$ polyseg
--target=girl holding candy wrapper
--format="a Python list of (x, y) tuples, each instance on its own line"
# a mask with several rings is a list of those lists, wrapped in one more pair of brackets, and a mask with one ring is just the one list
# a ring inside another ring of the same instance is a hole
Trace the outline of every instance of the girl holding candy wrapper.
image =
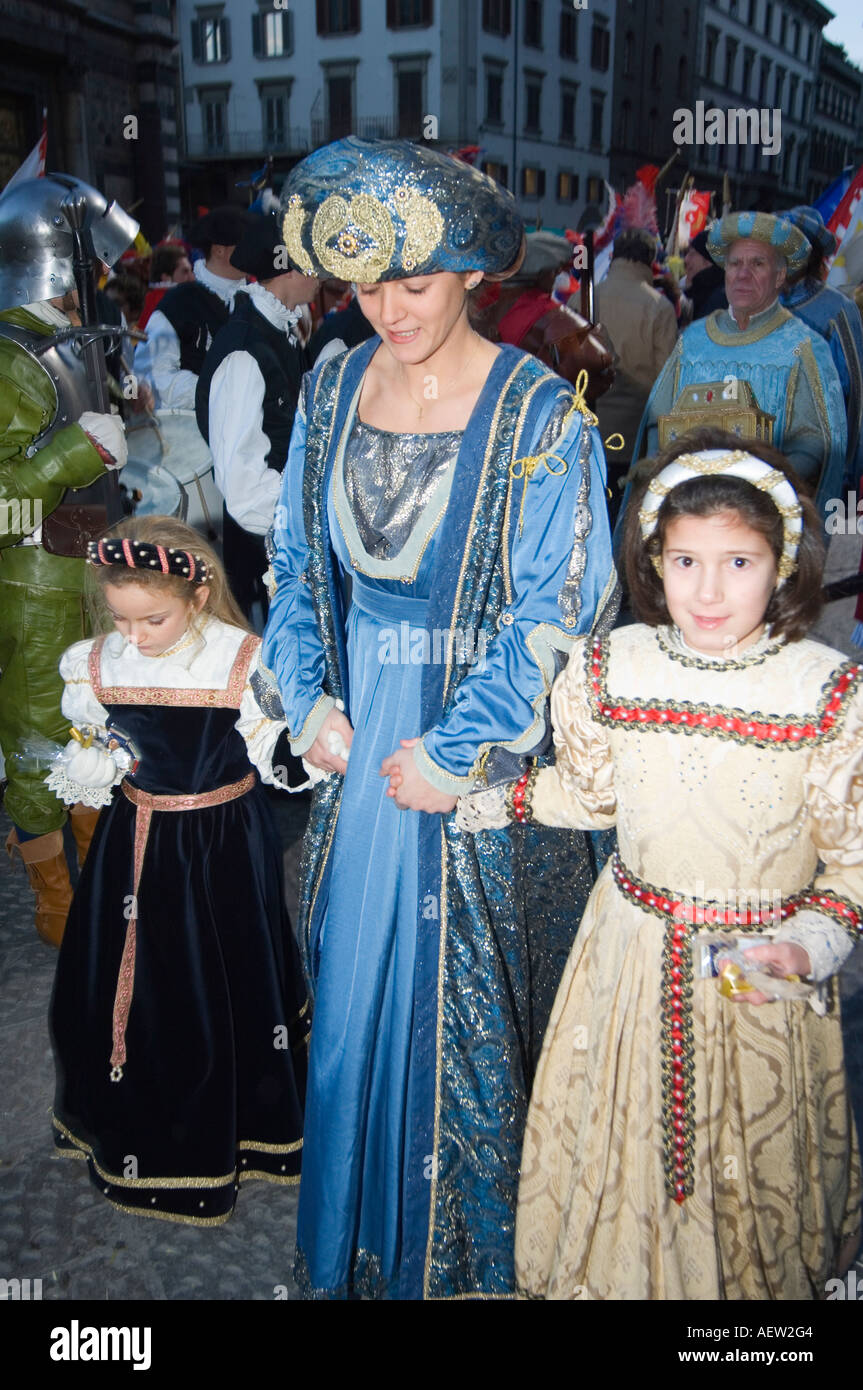
[(214, 554), (193, 530), (168, 518), (154, 517), (128, 522), (90, 548), (90, 566), (115, 627), (110, 635), (74, 644), (62, 658), (63, 712), (75, 726), (45, 780), (61, 799), (103, 808), (74, 899), (58, 964), (51, 1018), (57, 1071), (54, 1129), (58, 1150), (87, 1160), (91, 1178), (101, 1193), (122, 1210), (200, 1225), (218, 1225), (231, 1215), (240, 1181), (254, 1177), (285, 1184), (299, 1181), (308, 1015), (298, 956), (283, 901), (281, 846), (259, 782), (281, 785), (280, 766), (288, 766), (286, 727), (277, 698), (260, 667), (260, 640), (247, 630)]
[(557, 763), (509, 785), (461, 798), (458, 822), (472, 831), (513, 822), (617, 829), (619, 849), (597, 881), (560, 985), (533, 1090), (522, 1158), (516, 1240), (519, 1291), (535, 1299), (808, 1299), (824, 1297), (825, 1280), (847, 1268), (860, 1242), (860, 1155), (846, 1085), (836, 977), (863, 925), (863, 668), (804, 636), (820, 605), (822, 561), (817, 518), (778, 451), (760, 445), (747, 453), (735, 437), (703, 430), (675, 443), (654, 465), (627, 514), (624, 550), (633, 605), (643, 622), (579, 642), (551, 695)]

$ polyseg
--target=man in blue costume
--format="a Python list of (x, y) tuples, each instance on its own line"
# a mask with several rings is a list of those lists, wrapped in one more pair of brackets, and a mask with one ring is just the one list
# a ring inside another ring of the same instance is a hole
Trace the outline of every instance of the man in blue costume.
[(779, 298), (788, 276), (804, 268), (812, 250), (807, 239), (790, 221), (763, 213), (732, 213), (713, 224), (706, 248), (715, 262), (725, 267), (729, 310), (716, 311), (685, 329), (659, 376), (648, 399), (633, 457), (657, 453), (659, 418), (669, 413), (683, 390), (690, 385), (722, 382), (733, 392), (741, 381), (750, 383), (758, 409), (773, 417), (772, 443), (789, 457), (801, 478), (808, 482), (823, 516), (828, 499), (837, 496), (844, 475), (847, 435), (841, 383), (829, 348), (822, 337), (781, 305)]
[(576, 636), (611, 618), (615, 586), (604, 498), (605, 463), (594, 418), (569, 385), (525, 352), (484, 342), (469, 326), (466, 298), (485, 276), (503, 278), (520, 264), (524, 232), (512, 197), (483, 174), (421, 145), (347, 138), (314, 153), (292, 170), (283, 192), (283, 233), (292, 262), (307, 273), (353, 281), (376, 336), (316, 367), (298, 408), (276, 521), (275, 581), (264, 653), (280, 689), (295, 752), (318, 776), (301, 874), (300, 936), (315, 997), (298, 1232), (297, 1278), (315, 1297), (511, 1297), (514, 1290), (513, 1236), (521, 1141), (534, 1066), (561, 970), (593, 877), (590, 846), (579, 831), (549, 836), (530, 827), (462, 835), (449, 812), (478, 776), (505, 781), (549, 747), (547, 696)]
[(845, 485), (846, 490), (858, 489), (863, 481), (863, 320), (855, 303), (824, 282), (824, 264), (835, 252), (837, 244), (835, 236), (825, 225), (820, 213), (813, 207), (799, 206), (783, 214), (808, 237), (812, 250), (806, 266), (791, 277), (781, 296), (781, 302), (827, 341), (840, 378), (845, 399), (848, 433)]

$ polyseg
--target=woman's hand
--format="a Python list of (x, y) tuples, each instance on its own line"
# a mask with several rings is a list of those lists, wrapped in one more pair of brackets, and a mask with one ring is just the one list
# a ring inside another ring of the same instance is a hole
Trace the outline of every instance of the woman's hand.
[(334, 771), (344, 775), (347, 768), (346, 760), (333, 754), (330, 749), (327, 736), (333, 731), (339, 735), (348, 749), (350, 749), (354, 732), (349, 721), (343, 712), (334, 708), (327, 715), (315, 740), (303, 757), (310, 765), (328, 772)]
[[(784, 942), (773, 942), (745, 950), (746, 961), (751, 960), (761, 973), (783, 978), (793, 974), (802, 978), (809, 975), (812, 966), (807, 950), (797, 944)], [(758, 1005), (773, 1001), (769, 995), (757, 990), (752, 990), (733, 997), (733, 1002)], [(722, 958), (717, 961), (717, 968), (721, 970)]]
[(419, 741), (419, 738), (400, 740), (400, 748), (382, 762), (380, 775), (391, 779), (386, 795), (394, 799), (399, 810), (414, 810), (432, 813), (447, 813), (454, 810), (458, 798), (441, 792), (425, 779), (416, 766), (412, 750)]

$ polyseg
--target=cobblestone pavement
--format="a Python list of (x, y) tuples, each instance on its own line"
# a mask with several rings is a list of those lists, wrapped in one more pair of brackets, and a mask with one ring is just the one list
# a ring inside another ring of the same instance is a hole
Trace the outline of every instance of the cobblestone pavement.
[[(54, 1075), (46, 1022), (56, 953), (39, 942), (32, 925), (32, 900), (24, 872), (0, 854), (0, 1278), (41, 1279), (44, 1299), (272, 1300), (278, 1285), (297, 1297), (291, 1273), (296, 1230), (296, 1190), (257, 1182), (242, 1186), (233, 1218), (224, 1227), (204, 1229), (133, 1217), (116, 1211), (93, 1191), (83, 1166), (54, 1156), (50, 1126)], [(863, 1134), (863, 950), (858, 949), (843, 973), (843, 1005), (847, 1063), (859, 1133)], [(294, 918), (297, 857), (305, 814), (304, 799), (273, 795), (286, 849), (286, 889)], [(832, 605), (817, 631), (822, 640), (856, 655), (848, 645), (853, 601)], [(857, 538), (836, 538), (842, 541), (831, 555), (831, 570), (841, 574), (856, 569), (860, 546)], [(0, 833), (4, 841), (10, 824), (0, 812)]]

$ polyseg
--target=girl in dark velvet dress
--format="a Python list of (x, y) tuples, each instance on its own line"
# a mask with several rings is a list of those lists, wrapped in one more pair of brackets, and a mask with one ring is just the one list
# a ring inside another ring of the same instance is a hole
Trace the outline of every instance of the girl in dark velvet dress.
[(51, 1019), (57, 1069), (54, 1138), (60, 1151), (86, 1159), (93, 1182), (115, 1206), (142, 1214), (212, 1226), (228, 1219), (241, 1181), (255, 1177), (286, 1184), (299, 1180), (308, 1016), (297, 954), (283, 900), (281, 847), (259, 780), (275, 783), (286, 743), (280, 711), (269, 708), (259, 668), (260, 640), (248, 632), (225, 583), (219, 562), (197, 533), (164, 517), (125, 523), (90, 551), (94, 571), (116, 630), (108, 636), (76, 643), (62, 658), (63, 712), (94, 744), (66, 767), (83, 781), (52, 780), (59, 793), (104, 806), (71, 909), (57, 972)]

